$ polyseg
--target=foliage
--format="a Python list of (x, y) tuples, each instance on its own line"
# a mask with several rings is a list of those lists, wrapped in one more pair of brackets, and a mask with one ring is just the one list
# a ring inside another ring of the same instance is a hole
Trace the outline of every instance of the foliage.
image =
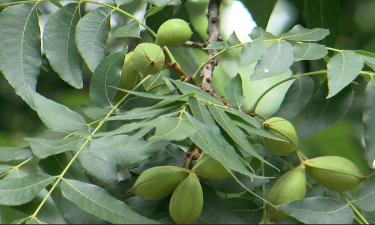
[[(333, 125), (348, 112), (354, 101), (353, 83), (358, 76), (368, 82), (364, 91), (363, 122), (367, 164), (372, 169), (375, 156), (374, 104), (375, 90), (373, 77), (375, 73), (375, 53), (359, 50), (341, 50), (334, 47), (334, 41), (338, 34), (336, 21), (325, 18), (334, 15), (335, 9), (329, 15), (323, 9), (336, 1), (304, 1), (307, 28), (299, 24), (279, 36), (264, 30), (276, 1), (266, 0), (243, 1), (259, 25), (249, 34), (251, 41), (241, 42), (234, 31), (226, 40), (201, 44), (203, 40), (192, 26), (192, 43), (176, 48), (162, 47), (166, 56), (165, 70), (153, 75), (137, 73), (137, 83), (127, 88), (119, 86), (123, 74), (131, 74), (124, 65), (125, 56), (140, 43), (152, 43), (156, 36), (156, 29), (167, 19), (178, 17), (190, 22), (187, 13), (187, 1), (173, 0), (147, 0), (143, 1), (117, 0), (111, 4), (100, 1), (82, 0), (65, 4), (51, 0), (59, 9), (51, 15), (41, 33), (39, 25), (40, 8), (44, 1), (29, 0), (22, 2), (11, 2), (0, 5), (3, 9), (0, 14), (0, 70), (14, 90), (36, 113), (47, 128), (59, 134), (54, 138), (24, 138), (29, 144), (23, 147), (0, 147), (0, 204), (2, 209), (7, 206), (22, 213), (12, 223), (173, 223), (168, 210), (170, 195), (157, 200), (146, 200), (127, 192), (141, 173), (149, 168), (169, 165), (191, 169), (200, 154), (208, 155), (221, 164), (232, 177), (220, 180), (199, 179), (203, 192), (203, 209), (195, 223), (271, 223), (266, 207), (274, 207), (265, 198), (277, 178), (306, 159), (302, 150), (284, 157), (273, 154), (263, 146), (262, 138), (281, 140), (269, 132), (262, 124), (267, 118), (258, 113), (257, 106), (266, 95), (280, 85), (290, 82), (290, 86), (275, 116), (290, 120), (300, 116), (304, 120), (296, 130), (300, 141)], [(276, 207), (291, 217), (276, 222), (297, 223), (365, 223), (374, 219), (374, 176), (368, 176), (368, 181), (361, 183), (357, 192), (335, 192), (320, 185), (307, 175), (307, 193), (304, 199), (291, 201)], [(253, 65), (253, 70), (245, 74), (238, 73), (226, 82), (222, 89), (225, 97), (202, 90), (199, 72), (208, 63), (234, 49), (239, 50), (238, 66)], [(83, 105), (76, 111), (37, 92), (38, 77), (47, 67), (56, 72), (63, 81), (77, 89), (88, 88), (87, 94), (91, 101), (91, 105)], [(269, 87), (249, 109), (244, 109), (245, 78), (255, 82), (282, 74), (287, 71), (291, 75)], [(218, 52), (195, 65), (194, 43), (205, 51), (212, 50)], [(127, 10), (127, 5), (148, 3), (143, 19), (139, 19)], [(113, 38), (123, 40), (127, 45), (111, 46)], [(120, 24), (113, 32), (111, 22), (114, 17)], [(87, 70), (91, 77), (89, 85), (83, 81)], [(181, 67), (179, 61), (188, 61), (191, 67)], [(85, 10), (88, 5), (98, 5), (95, 9)], [(117, 50), (108, 51), (107, 45)], [(22, 170), (27, 164), (31, 170)], [(314, 66), (304, 67), (309, 62)]]

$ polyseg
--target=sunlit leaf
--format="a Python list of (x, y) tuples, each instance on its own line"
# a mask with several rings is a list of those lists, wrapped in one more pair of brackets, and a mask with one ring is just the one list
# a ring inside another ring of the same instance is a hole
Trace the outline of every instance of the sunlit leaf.
[(351, 224), (354, 219), (354, 215), (349, 205), (341, 202), (334, 199), (323, 197), (313, 197), (311, 198), (307, 198), (300, 200), (292, 201), (279, 206), (277, 208), (282, 211), (288, 214), (302, 222), (308, 224)]
[(325, 46), (323, 45), (318, 44), (314, 43), (303, 43), (299, 44), (296, 44), (294, 47), (293, 53), (295, 61), (306, 60), (316, 60), (324, 57), (327, 53), (328, 52)]
[(116, 52), (104, 58), (96, 68), (92, 76), (89, 90), (89, 94), (91, 102), (96, 106), (102, 108), (109, 108), (112, 106), (111, 102), (117, 91), (114, 87), (117, 87), (119, 84), (121, 76), (121, 72), (124, 61), (125, 56), (127, 49), (124, 51)]
[(269, 46), (255, 67), (254, 72), (250, 77), (250, 80), (255, 81), (275, 76), (280, 74), (284, 72), (292, 65), (294, 60), (293, 57), (293, 46), (285, 41), (280, 41)]
[(72, 131), (77, 130), (84, 126), (85, 126), (85, 121), (82, 116), (65, 106), (48, 99), (41, 95), (36, 92), (29, 90), (30, 95), (31, 94), (33, 102), (35, 106), (35, 110), (37, 111), (38, 115), (42, 121), (48, 128), (59, 131)]
[(355, 205), (360, 207), (362, 210), (369, 211), (373, 211), (375, 210), (375, 206), (373, 203), (375, 200), (375, 188), (374, 190), (375, 184), (375, 177), (373, 173), (366, 182), (362, 182), (360, 187), (357, 192), (355, 200), (352, 201)]
[(140, 27), (137, 21), (131, 21), (130, 23), (123, 26), (119, 28), (115, 31), (113, 35), (117, 38), (120, 37), (130, 37), (141, 38), (140, 35)]
[(81, 138), (77, 137), (67, 137), (69, 138), (61, 139), (51, 140), (39, 138), (24, 138), (25, 140), (29, 142), (32, 150), (35, 156), (39, 158), (45, 158), (51, 155), (57, 154), (70, 150), (78, 150), (77, 146), (80, 141), (81, 143)]
[(225, 199), (228, 204), (229, 204), (231, 208), (239, 217), (245, 221), (250, 224), (258, 224), (261, 222), (262, 218), (262, 211), (264, 210), (255, 203), (249, 199), (245, 198), (242, 198), (236, 197), (234, 198), (229, 198)]
[(96, 67), (102, 60), (105, 56), (106, 44), (110, 30), (110, 18), (112, 12), (110, 8), (104, 7), (98, 7), (85, 15), (78, 23), (76, 30), (76, 37), (77, 45), (78, 49), (85, 61), (91, 71), (95, 71)]
[(227, 41), (227, 45), (231, 47), (232, 46), (236, 45), (241, 44), (241, 42), (238, 38), (236, 33), (235, 32), (234, 30), (233, 33), (229, 36)]
[(314, 82), (310, 77), (306, 76), (301, 76), (295, 80), (288, 90), (281, 105), (279, 109), (274, 116), (281, 117), (287, 119), (292, 117), (298, 114), (307, 104), (310, 100), (312, 96), (314, 89)]
[(75, 38), (75, 33), (76, 27), (80, 18), (80, 6), (76, 3), (71, 3), (55, 12), (47, 22), (44, 28), (43, 35), (43, 43), (46, 55), (52, 68), (56, 71), (62, 79), (75, 88), (81, 88), (83, 87), (81, 66), (82, 68), (82, 59), (77, 48)]
[[(263, 28), (259, 27), (254, 27), (252, 31), (251, 32), (250, 37), (251, 37), (253, 41), (259, 40), (276, 39), (278, 38), (271, 33), (264, 30)], [(260, 0), (256, 0), (258, 1)]]
[(241, 219), (237, 214), (233, 212), (227, 202), (222, 198), (216, 195), (206, 188), (202, 187), (204, 196), (203, 203), (203, 208), (201, 213), (198, 218), (198, 220), (202, 220), (211, 224), (245, 224), (246, 222)]
[(353, 92), (350, 86), (348, 86), (341, 91), (335, 96), (331, 98), (325, 99), (328, 92), (327, 82), (324, 82), (318, 90), (310, 106), (304, 122), (298, 132), (298, 138), (301, 140), (311, 135), (319, 132), (327, 128), (332, 125), (340, 119), (348, 110), (350, 106), (353, 99)]
[(115, 0), (116, 4), (119, 6), (125, 4), (127, 4), (133, 1), (134, 0)]
[(3, 162), (7, 162), (13, 160), (24, 160), (29, 158), (32, 157), (32, 153), (30, 147), (0, 147), (0, 161)]
[(152, 7), (146, 11), (144, 18), (144, 19), (155, 14), (163, 9), (166, 5), (161, 5), (163, 6), (156, 6)]
[(335, 96), (338, 93), (345, 87), (349, 84), (356, 78), (363, 67), (364, 63), (362, 57), (358, 55), (351, 51), (342, 51), (333, 56), (330, 60), (327, 65), (328, 69), (328, 79), (329, 93), (327, 97), (328, 98)]
[(117, 224), (126, 224), (130, 223), (135, 224), (140, 224), (151, 223), (155, 224), (156, 222), (148, 219), (136, 213), (128, 206), (123, 202), (118, 200), (110, 195), (101, 188), (97, 186), (90, 184), (84, 183), (77, 181), (64, 179), (61, 184), (62, 194), (69, 200), (75, 203), (82, 209), (104, 220)]
[(240, 109), (243, 103), (244, 99), (242, 85), (242, 80), (240, 75), (238, 73), (237, 75), (233, 77), (225, 84), (224, 89), (224, 93), (227, 100), (230, 105), (237, 109)]
[(2, 11), (0, 15), (0, 67), (3, 74), (15, 91), (30, 107), (34, 107), (33, 101), (28, 89), (36, 90), (37, 78), (40, 72), (40, 68), (42, 61), (40, 49), (40, 44), (41, 46), (39, 23), (37, 13), (37, 4), (31, 3), (25, 3), (12, 6), (9, 6)]
[(375, 114), (375, 85), (373, 80), (370, 80), (368, 83), (364, 93), (363, 106), (363, 117), (362, 117), (364, 128), (364, 135), (366, 150), (366, 157), (368, 164), (370, 167), (374, 167), (373, 165), (375, 158), (375, 122), (374, 118)]
[(240, 57), (239, 60), (239, 64), (240, 66), (247, 65), (254, 63), (260, 59), (260, 58), (267, 49), (267, 45), (265, 44), (263, 40), (254, 40), (256, 41), (249, 42), (244, 44), (244, 45), (241, 49)]
[(295, 41), (319, 41), (323, 39), (328, 35), (329, 35), (329, 30), (320, 28), (308, 29), (298, 24), (294, 26), (291, 30), (283, 34), (282, 34), (281, 38), (283, 39)]
[(26, 203), (30, 201), (43, 189), (57, 178), (42, 174), (34, 173), (22, 178), (16, 178), (6, 179), (0, 180), (0, 205), (20, 205)]

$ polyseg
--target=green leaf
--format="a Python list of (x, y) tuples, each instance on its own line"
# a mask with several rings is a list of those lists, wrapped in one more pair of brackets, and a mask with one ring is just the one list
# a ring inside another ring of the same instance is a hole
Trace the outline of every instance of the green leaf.
[(14, 167), (10, 165), (0, 164), (0, 174), (2, 174), (8, 171)]
[(307, 27), (311, 29), (312, 28), (324, 28), (329, 30), (330, 34), (323, 41), (324, 45), (331, 47), (335, 47), (335, 44), (339, 31), (340, 20), (339, 22), (340, 14), (340, 2), (336, 0), (309, 0), (304, 2), (304, 11), (306, 19)]
[(121, 6), (119, 5), (127, 4), (133, 1), (134, 0), (115, 0), (116, 4), (116, 5)]
[(323, 39), (328, 35), (329, 35), (329, 30), (320, 28), (308, 29), (298, 24), (297, 24), (289, 31), (283, 34), (282, 34), (281, 38), (286, 40), (297, 41), (319, 41)]
[(117, 29), (116, 30), (113, 35), (117, 38), (120, 37), (130, 37), (141, 38), (140, 35), (140, 27), (137, 21), (131, 21), (130, 23), (121, 27)]
[(228, 103), (232, 106), (237, 109), (240, 109), (244, 101), (243, 91), (242, 86), (242, 80), (240, 75), (238, 73), (237, 75), (233, 77), (225, 84), (224, 89), (224, 93)]
[(282, 211), (304, 223), (309, 224), (350, 224), (354, 221), (354, 216), (353, 212), (350, 207), (346, 204), (341, 202), (334, 199), (323, 197), (314, 197), (310, 198), (306, 198), (301, 200), (292, 201), (279, 206), (277, 208)]
[(61, 192), (59, 192), (57, 205), (60, 212), (64, 217), (70, 224), (110, 224), (110, 223), (95, 216), (83, 210), (71, 201), (68, 200), (63, 196)]
[(241, 129), (236, 126), (225, 112), (224, 110), (212, 105), (209, 105), (209, 109), (216, 122), (222, 127), (233, 140), (236, 143), (247, 152), (251, 155), (264, 162), (267, 163), (251, 146), (251, 145), (248, 141), (246, 136), (241, 130)]
[(207, 223), (207, 222), (211, 224), (246, 224), (246, 222), (241, 219), (237, 214), (233, 212), (227, 202), (222, 198), (213, 193), (209, 190), (207, 188), (203, 187), (203, 191), (204, 197), (203, 202), (204, 200), (202, 211), (198, 218), (198, 220), (202, 220)]
[(325, 98), (328, 91), (327, 82), (324, 82), (318, 90), (312, 101), (305, 119), (301, 127), (297, 133), (299, 139), (301, 140), (311, 135), (319, 132), (327, 128), (332, 125), (340, 119), (348, 110), (350, 106), (353, 99), (353, 92), (350, 86), (348, 86), (342, 90), (339, 94), (329, 99)]
[(89, 117), (95, 120), (98, 119), (105, 117), (109, 112), (112, 109), (105, 109), (92, 105), (81, 105), (81, 108), (84, 113)]
[(190, 84), (183, 82), (172, 80), (170, 79), (171, 82), (176, 85), (179, 90), (184, 94), (195, 93), (195, 97), (196, 97), (201, 100), (208, 101), (206, 102), (210, 102), (213, 104), (219, 105), (223, 105), (223, 103), (219, 100), (211, 96), (211, 95), (197, 87), (191, 84)]
[(112, 10), (106, 7), (98, 7), (85, 15), (78, 23), (76, 30), (76, 37), (77, 45), (78, 49), (85, 61), (91, 71), (95, 71), (96, 67), (102, 60), (105, 56), (106, 44), (110, 30), (110, 19)]
[[(132, 197), (125, 200), (125, 203), (131, 207), (134, 211), (144, 216), (150, 217), (150, 216), (160, 212), (161, 211), (163, 211), (163, 206), (168, 205), (169, 203), (169, 196), (156, 200), (147, 200), (137, 196), (133, 197)], [(165, 211), (168, 212), (168, 209)]]
[(165, 115), (159, 117), (152, 121), (152, 123), (156, 128), (155, 134), (148, 140), (152, 140), (156, 139), (163, 140), (171, 140), (180, 141), (185, 139), (190, 136), (194, 135), (196, 131), (190, 124), (188, 121), (179, 117), (170, 117)]
[(287, 119), (292, 117), (296, 115), (308, 104), (311, 99), (314, 89), (314, 83), (312, 79), (308, 76), (302, 76), (297, 78), (289, 88), (279, 109), (274, 116), (281, 117)]
[(249, 11), (254, 21), (256, 22), (257, 26), (266, 29), (269, 19), (277, 1), (275, 0), (250, 0), (252, 1), (244, 0), (240, 0)]
[(82, 73), (82, 59), (79, 53), (76, 45), (75, 36), (76, 27), (80, 18), (80, 5), (76, 3), (71, 3), (55, 12), (47, 22), (44, 28), (43, 35), (43, 43), (46, 56), (48, 59), (51, 66), (64, 81), (76, 88), (83, 88)]
[(72, 131), (77, 130), (85, 126), (85, 120), (77, 113), (65, 106), (48, 99), (41, 95), (36, 92), (30, 90), (29, 93), (30, 93), (35, 106), (35, 110), (37, 111), (38, 115), (42, 121), (48, 128), (59, 131)]
[(328, 79), (329, 93), (327, 97), (328, 99), (334, 96), (350, 83), (356, 78), (363, 67), (364, 63), (362, 57), (358, 55), (351, 51), (341, 51), (331, 58), (327, 65), (328, 69)]
[(73, 180), (64, 179), (61, 184), (62, 194), (69, 200), (75, 203), (82, 209), (104, 220), (117, 224), (129, 224), (127, 223), (140, 224), (151, 223), (155, 224), (156, 222), (148, 219), (136, 213), (128, 206), (123, 202), (118, 200), (110, 195), (102, 189), (94, 185), (88, 184)]
[(369, 211), (373, 211), (375, 210), (375, 206), (373, 203), (375, 200), (375, 191), (374, 187), (375, 183), (375, 177), (373, 173), (366, 182), (362, 182), (360, 187), (357, 192), (355, 200), (352, 201), (353, 204), (360, 207), (362, 210)]
[(323, 45), (318, 44), (314, 43), (302, 43), (300, 44), (296, 44), (293, 51), (294, 59), (295, 61), (306, 60), (316, 60), (324, 57), (328, 52), (325, 46)]
[(236, 45), (241, 44), (241, 42), (238, 38), (234, 30), (230, 36), (229, 35), (227, 42), (226, 40), (227, 45), (231, 47), (232, 46)]
[(35, 218), (27, 220), (25, 224), (49, 224), (40, 220), (35, 217)]
[(269, 46), (255, 67), (254, 72), (250, 77), (251, 81), (261, 80), (262, 79), (272, 77), (280, 74), (284, 72), (292, 65), (294, 60), (293, 55), (293, 46), (285, 41), (280, 41)]
[(117, 91), (114, 87), (117, 87), (119, 84), (121, 76), (121, 72), (124, 61), (125, 55), (127, 51), (127, 47), (124, 51), (117, 52), (110, 55), (104, 58), (96, 68), (92, 76), (90, 85), (89, 90), (89, 94), (91, 102), (96, 106), (102, 108), (108, 108), (112, 107), (111, 102)]
[[(38, 170), (46, 174), (53, 176), (59, 176), (66, 168), (70, 162), (71, 161), (71, 157), (70, 157), (65, 153), (61, 153), (56, 155), (52, 155), (46, 158), (39, 161), (38, 164)], [(88, 178), (86, 176), (83, 172), (81, 167), (74, 163), (72, 164), (71, 164), (64, 176), (66, 178), (72, 179), (79, 180), (83, 182), (89, 182)]]
[(109, 117), (104, 121), (119, 120), (126, 120), (143, 119), (153, 117), (157, 117), (168, 113), (177, 109), (181, 107), (178, 105), (176, 106), (165, 107), (157, 108), (138, 108), (128, 111), (126, 111), (120, 114), (113, 116)]
[(34, 173), (22, 178), (13, 178), (0, 180), (0, 205), (20, 205), (31, 201), (35, 196), (49, 184), (57, 178), (42, 174)]
[(375, 139), (374, 141), (375, 133), (375, 122), (374, 118), (375, 114), (375, 104), (374, 106), (375, 98), (375, 85), (373, 79), (368, 82), (368, 83), (364, 92), (363, 107), (363, 117), (362, 117), (364, 128), (364, 135), (366, 150), (366, 158), (369, 166), (373, 168), (373, 163), (375, 159)]
[(59, 154), (60, 153), (70, 150), (78, 150), (78, 146), (77, 146), (81, 141), (82, 139), (78, 137), (67, 137), (69, 138), (61, 139), (51, 140), (39, 138), (24, 138), (24, 140), (28, 141), (35, 156), (39, 158), (45, 158), (51, 155)]
[[(114, 162), (120, 164), (130, 164), (137, 163), (158, 152), (164, 148), (166, 144), (165, 142), (147, 142), (143, 140), (139, 140), (139, 137), (136, 137), (124, 135), (117, 135), (115, 136), (105, 137), (97, 139), (91, 143), (90, 149), (96, 156), (104, 160)], [(133, 139), (138, 138), (135, 140)]]
[(90, 176), (94, 177), (95, 181), (100, 181), (104, 185), (110, 189), (116, 196), (124, 195), (120, 189), (118, 180), (116, 164), (112, 162), (106, 161), (99, 158), (94, 154), (90, 151), (82, 151), (78, 156), (78, 160), (80, 164)]
[(150, 16), (151, 16), (162, 10), (166, 5), (162, 5), (164, 6), (155, 6), (148, 9), (145, 14), (144, 19), (145, 19)]
[(262, 211), (264, 210), (255, 203), (249, 199), (245, 198), (237, 197), (234, 198), (229, 198), (225, 199), (228, 204), (229, 204), (231, 208), (239, 217), (245, 221), (250, 224), (258, 224), (261, 222), (262, 218)]
[(167, 5), (171, 5), (176, 6), (181, 4), (180, 0), (145, 0), (145, 1), (150, 3), (154, 5), (160, 6)]
[(18, 95), (28, 104), (33, 108), (34, 105), (28, 89), (36, 90), (37, 78), (40, 72), (40, 68), (42, 61), (40, 49), (40, 44), (41, 46), (39, 23), (37, 13), (37, 4), (29, 3), (25, 3), (12, 6), (9, 6), (0, 13), (0, 47), (1, 51), (0, 58), (0, 67), (5, 77)]
[(30, 147), (0, 147), (0, 161), (3, 162), (8, 162), (12, 160), (23, 160), (33, 157)]
[(213, 42), (211, 43), (202, 49), (205, 49), (203, 50), (214, 49), (228, 49), (229, 47), (226, 42)]
[(254, 27), (252, 31), (251, 32), (250, 36), (253, 41), (260, 40), (267, 40), (272, 39), (276, 39), (278, 38), (271, 33), (264, 30), (263, 28), (259, 27)]
[(254, 41), (243, 44), (245, 45), (242, 47), (239, 59), (239, 64), (240, 66), (247, 65), (257, 62), (267, 49), (267, 45), (265, 44), (263, 40), (256, 40)]
[(372, 69), (375, 71), (375, 54), (370, 52), (358, 50), (355, 50), (357, 51), (353, 51), (357, 54), (361, 55), (363, 59), (366, 64), (367, 65)]

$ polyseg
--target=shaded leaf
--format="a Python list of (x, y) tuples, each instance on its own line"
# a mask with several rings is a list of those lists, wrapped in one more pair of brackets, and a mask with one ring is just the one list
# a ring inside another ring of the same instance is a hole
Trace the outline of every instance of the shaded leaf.
[(330, 33), (322, 42), (327, 46), (331, 47), (335, 47), (336, 39), (338, 35), (340, 22), (339, 20), (340, 16), (340, 2), (336, 0), (323, 0), (325, 1), (317, 0), (311, 0), (307, 1), (304, 1), (304, 11), (306, 18), (307, 27), (311, 29), (314, 28), (323, 28), (328, 29)]
[(37, 111), (38, 115), (42, 121), (48, 128), (59, 131), (72, 131), (77, 130), (85, 126), (85, 120), (77, 113), (65, 106), (48, 99), (41, 95), (36, 92), (30, 90), (31, 95), (35, 106), (35, 110)]
[(33, 156), (31, 151), (30, 147), (0, 147), (0, 161), (3, 162), (8, 162), (12, 160), (24, 160), (29, 158)]
[(28, 141), (35, 156), (39, 158), (45, 158), (51, 155), (57, 154), (70, 150), (78, 150), (78, 146), (77, 145), (81, 142), (81, 138), (77, 137), (67, 137), (69, 138), (61, 139), (51, 140), (39, 138), (24, 138), (24, 140)]
[(81, 66), (82, 68), (82, 59), (79, 53), (76, 45), (75, 36), (76, 27), (80, 18), (80, 6), (76, 3), (70, 3), (55, 12), (47, 22), (44, 28), (43, 35), (43, 43), (46, 56), (48, 59), (51, 66), (64, 81), (76, 88), (82, 88), (83, 86)]
[(9, 6), (0, 13), (0, 53), (0, 67), (3, 74), (15, 91), (30, 107), (34, 108), (33, 101), (28, 89), (36, 90), (37, 78), (40, 72), (40, 68), (42, 61), (40, 49), (40, 44), (41, 46), (39, 23), (37, 13), (37, 4), (29, 3), (25, 3), (12, 6)]
[(308, 29), (298, 24), (297, 24), (289, 31), (283, 34), (282, 34), (281, 38), (286, 40), (299, 41), (319, 41), (323, 39), (328, 35), (329, 35), (329, 30), (327, 29), (320, 28)]
[(176, 109), (180, 108), (179, 104), (176, 106), (165, 107), (157, 108), (139, 108), (128, 111), (126, 111), (123, 113), (109, 117), (105, 120), (107, 121), (116, 120), (126, 120), (143, 119), (147, 118), (160, 116), (168, 113), (169, 112), (173, 111)]
[(0, 174), (2, 174), (8, 171), (14, 167), (10, 165), (0, 164)]
[(77, 45), (78, 49), (85, 61), (91, 71), (95, 71), (96, 67), (102, 60), (105, 56), (106, 44), (110, 30), (110, 19), (112, 11), (106, 7), (98, 7), (85, 15), (78, 23), (76, 30), (76, 37)]
[(175, 84), (180, 91), (184, 94), (195, 93), (195, 97), (196, 97), (199, 99), (210, 102), (213, 104), (219, 105), (223, 105), (223, 103), (219, 100), (211, 96), (211, 95), (197, 87), (193, 85), (183, 82), (173, 80), (169, 80), (174, 84)]
[(89, 117), (93, 119), (99, 119), (104, 117), (108, 114), (111, 109), (105, 109), (92, 105), (81, 105), (81, 108), (84, 113)]
[(256, 23), (258, 27), (262, 27), (262, 28), (266, 29), (268, 22), (275, 5), (277, 1), (275, 0), (250, 0), (252, 1), (244, 0), (240, 0), (249, 11), (250, 12), (253, 19)]
[(328, 79), (329, 93), (327, 99), (335, 95), (339, 92), (356, 78), (363, 67), (363, 61), (362, 57), (358, 55), (351, 51), (341, 51), (331, 58), (327, 65), (328, 69)]
[(57, 178), (42, 174), (34, 173), (22, 178), (13, 178), (0, 180), (0, 205), (20, 205), (29, 202), (38, 195), (39, 192), (56, 179)]
[(329, 99), (325, 98), (328, 92), (327, 82), (324, 82), (318, 90), (312, 101), (305, 119), (301, 127), (297, 133), (299, 139), (301, 140), (309, 136), (319, 132), (327, 128), (332, 125), (340, 119), (348, 110), (350, 106), (353, 99), (353, 92), (350, 86), (348, 86), (345, 88), (335, 96)]
[(151, 223), (155, 223), (157, 222), (148, 219), (136, 213), (128, 206), (123, 202), (118, 200), (110, 195), (102, 189), (94, 185), (88, 184), (73, 180), (64, 179), (61, 184), (62, 194), (69, 200), (75, 203), (82, 209), (104, 220), (114, 223), (122, 224), (127, 223), (140, 224)]
[(155, 134), (148, 140), (152, 140), (155, 139), (166, 140), (171, 140), (180, 141), (186, 138), (195, 134), (196, 130), (192, 127), (188, 121), (179, 117), (159, 116), (161, 117), (159, 117), (152, 121), (152, 123), (156, 128)]
[(295, 61), (306, 60), (316, 60), (324, 57), (328, 52), (325, 46), (323, 45), (318, 44), (314, 43), (302, 43), (300, 44), (296, 44), (293, 51), (294, 59)]
[(237, 109), (240, 109), (244, 101), (241, 76), (238, 73), (237, 75), (233, 77), (225, 84), (224, 89), (224, 93), (228, 103), (232, 106)]
[(250, 80), (254, 81), (263, 79), (278, 75), (284, 72), (292, 65), (294, 60), (293, 57), (293, 46), (285, 41), (280, 41), (269, 46), (255, 67), (254, 72), (250, 77)]
[(366, 149), (366, 158), (369, 166), (373, 168), (373, 163), (375, 159), (375, 139), (374, 141), (375, 133), (375, 122), (374, 118), (375, 114), (375, 104), (374, 106), (375, 98), (375, 85), (373, 79), (371, 79), (368, 83), (364, 92), (363, 109), (363, 116), (362, 118), (364, 126), (364, 137)]
[(117, 87), (119, 84), (121, 76), (121, 72), (127, 48), (123, 51), (117, 52), (110, 55), (104, 58), (96, 68), (92, 76), (89, 90), (89, 94), (91, 102), (96, 106), (102, 108), (108, 108), (112, 106), (111, 102), (117, 91), (114, 87)]
[(358, 190), (355, 200), (352, 201), (353, 204), (360, 207), (362, 210), (369, 211), (373, 211), (375, 210), (375, 206), (373, 203), (375, 200), (375, 191), (374, 187), (375, 183), (375, 176), (372, 174), (366, 182), (362, 182), (359, 189)]
[(125, 203), (131, 207), (134, 211), (144, 216), (150, 217), (152, 215), (162, 212), (168, 212), (169, 198), (171, 197), (169, 196), (156, 200), (147, 200), (137, 196), (135, 196), (125, 200)]
[(257, 40), (250, 42), (243, 44), (245, 45), (241, 48), (241, 52), (239, 58), (239, 64), (240, 66), (247, 65), (257, 62), (263, 54), (267, 49), (267, 45), (265, 44), (263, 40)]
[(261, 222), (262, 218), (262, 211), (264, 210), (255, 203), (249, 199), (245, 198), (237, 197), (234, 198), (229, 198), (225, 199), (228, 204), (229, 204), (231, 208), (239, 217), (245, 221), (250, 224), (258, 224)]
[(281, 205), (277, 207), (280, 210), (295, 218), (304, 223), (309, 224), (351, 224), (354, 219), (354, 215), (349, 205), (341, 202), (334, 199), (323, 197), (313, 197), (311, 198), (307, 198), (300, 200), (292, 201)]
[(204, 197), (203, 201), (203, 208), (201, 213), (198, 218), (198, 220), (202, 220), (211, 224), (245, 224), (246, 222), (241, 219), (237, 214), (233, 212), (227, 202), (222, 198), (213, 193), (209, 190), (207, 188), (203, 187), (203, 193)]
[(147, 142), (143, 140), (139, 140), (139, 137), (136, 137), (124, 135), (115, 135), (117, 136), (112, 136), (100, 138), (92, 142), (90, 148), (96, 156), (104, 160), (114, 162), (120, 164), (130, 164), (137, 163), (150, 156), (158, 152), (164, 148), (167, 143), (165, 142)]
[(27, 220), (25, 224), (49, 224), (40, 220), (35, 217), (35, 218)]
[(312, 79), (308, 76), (302, 76), (297, 78), (289, 88), (279, 109), (274, 116), (281, 117), (287, 119), (292, 117), (298, 114), (309, 102), (312, 96), (314, 89), (314, 83)]
[(131, 21), (130, 23), (121, 27), (117, 29), (116, 30), (113, 35), (117, 38), (120, 37), (130, 37), (141, 38), (140, 35), (140, 27), (137, 21)]

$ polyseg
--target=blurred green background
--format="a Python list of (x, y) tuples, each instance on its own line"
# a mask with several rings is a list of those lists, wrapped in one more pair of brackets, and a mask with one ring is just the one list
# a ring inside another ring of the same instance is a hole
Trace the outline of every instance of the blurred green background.
[[(352, 85), (355, 91), (354, 101), (348, 113), (334, 125), (319, 133), (304, 139), (300, 145), (302, 151), (309, 157), (313, 157), (325, 155), (337, 155), (349, 158), (359, 166), (363, 173), (367, 174), (371, 172), (364, 159), (364, 150), (362, 116), (362, 96), (366, 81), (358, 76), (356, 85)], [(375, 0), (348, 1), (330, 0), (326, 10), (330, 10), (329, 4), (332, 4), (332, 13), (337, 12), (337, 27), (334, 47), (341, 49), (375, 51)], [(3, 76), (0, 75), (0, 146), (23, 146), (27, 144), (22, 137), (54, 137), (59, 134), (49, 132), (32, 109), (18, 97)], [(239, 67), (238, 62), (239, 49), (234, 49), (221, 55), (219, 65), (215, 68), (213, 83), (215, 90), (223, 96), (223, 85), (232, 77), (239, 73), (243, 76), (245, 100), (243, 109), (248, 109), (261, 93), (271, 85), (291, 75), (289, 70), (278, 76), (260, 81), (250, 82), (248, 78), (251, 74), (254, 65)], [(72, 88), (59, 78), (57, 74), (53, 71), (44, 56), (42, 71), (38, 79), (37, 92), (66, 106), (81, 113), (80, 105), (89, 105), (88, 89), (91, 73), (84, 64), (84, 88), (80, 90)], [(146, 20), (147, 24), (156, 31), (159, 25), (171, 16), (187, 20), (195, 31), (192, 40), (202, 42), (207, 38), (206, 30), (207, 22), (205, 15), (207, 10), (208, 0), (185, 0), (180, 8), (170, 6)], [(221, 10), (221, 36), (225, 40), (234, 30), (241, 41), (250, 41), (249, 34), (256, 24), (252, 19), (249, 9), (251, 0), (236, 1), (232, 0), (223, 0)], [(289, 30), (297, 23), (307, 27), (302, 0), (278, 0), (272, 13), (266, 30), (278, 35)], [(192, 74), (207, 56), (204, 50), (181, 47), (171, 49), (177, 60), (188, 74)], [(277, 110), (290, 83), (285, 83), (271, 92), (261, 101), (257, 112), (268, 117), (273, 115)], [(121, 50), (127, 45), (131, 51), (140, 41), (153, 41), (152, 37), (146, 32), (142, 32), (143, 39), (116, 38), (110, 37), (107, 49), (108, 54)], [(59, 8), (48, 2), (43, 2), (39, 6), (41, 31), (48, 18)], [(147, 6), (143, 1), (136, 0), (126, 5), (121, 6), (124, 10), (141, 18)], [(115, 13), (111, 21), (112, 31), (129, 22), (129, 18)], [(82, 8), (82, 16), (89, 11), (98, 6), (93, 4), (84, 4)], [(304, 116), (293, 118), (293, 124), (298, 128)], [(167, 76), (178, 78), (175, 74), (166, 72)], [(0, 0), (0, 4), (14, 1), (12, 0)], [(102, 2), (113, 4), (113, 0), (102, 0)], [(310, 64), (304, 63), (305, 70), (309, 70)], [(1, 12), (5, 7), (0, 7)], [(177, 14), (172, 14), (178, 9)], [(63, 1), (63, 6), (67, 3)]]

